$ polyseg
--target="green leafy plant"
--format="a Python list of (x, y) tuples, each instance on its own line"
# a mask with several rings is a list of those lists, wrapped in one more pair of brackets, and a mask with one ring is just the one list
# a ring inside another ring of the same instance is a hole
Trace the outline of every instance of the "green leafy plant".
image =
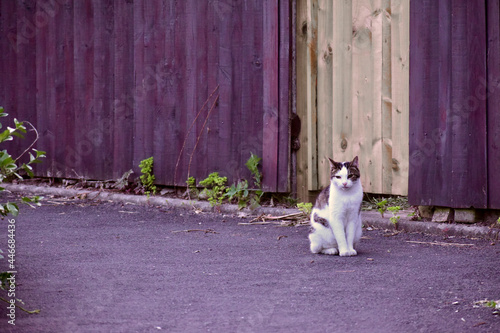
[[(24, 171), (29, 177), (33, 177), (33, 164), (41, 163), (41, 158), (45, 158), (45, 152), (34, 149), (33, 147), (38, 139), (38, 133), (31, 123), (26, 122), (32, 127), (36, 134), (36, 138), (32, 143), (21, 155), (16, 158), (14, 158), (5, 150), (0, 151), (0, 183), (9, 178), (14, 177), (19, 179), (23, 179), (21, 172)], [(14, 127), (9, 127), (0, 133), (0, 143), (14, 140), (14, 136), (22, 139), (27, 132), (24, 122), (21, 122), (14, 118)], [(9, 202), (7, 203), (0, 204), (0, 216), (2, 219), (8, 215), (17, 216), (19, 212), (19, 205), (15, 202)], [(33, 207), (35, 206), (39, 206), (39, 197), (36, 196), (31, 198), (27, 197), (23, 197), (21, 200), (22, 203), (28, 204)], [(17, 164), (21, 157), (27, 153), (30, 161), (19, 166)], [(0, 117), (5, 117), (9, 114), (2, 112), (5, 110), (0, 107)], [(4, 188), (0, 188), (0, 192), (4, 190)], [(2, 124), (0, 122), (0, 129), (2, 128)]]
[[(29, 124), (36, 135), (35, 139), (27, 149), (15, 159), (5, 150), (0, 151), (0, 182), (14, 177), (19, 179), (23, 179), (22, 172), (24, 172), (30, 177), (34, 176), (32, 165), (37, 163), (41, 163), (41, 158), (45, 158), (45, 152), (34, 149), (33, 147), (39, 137), (35, 127), (29, 122), (21, 122), (14, 118), (14, 127), (9, 127), (0, 133), (0, 143), (14, 140), (15, 137), (22, 139), (27, 132), (24, 123)], [(19, 206), (17, 202), (0, 203), (0, 217), (3, 219), (10, 214), (15, 217), (19, 214)], [(0, 289), (7, 290), (9, 282), (8, 281), (13, 275), (8, 272), (0, 272)], [(40, 197), (36, 196), (31, 198), (27, 197), (22, 197), (20, 202), (28, 205), (32, 207), (40, 206), (39, 201)], [(38, 313), (40, 310), (29, 311), (18, 305), (17, 302), (22, 302), (17, 298), (15, 306), (28, 313)], [(18, 162), (26, 153), (29, 157), (29, 161), (19, 166)], [(12, 254), (9, 254), (9, 267), (13, 268), (14, 264)], [(0, 118), (8, 115), (1, 106), (0, 108)], [(0, 300), (12, 304), (10, 301), (0, 296)], [(0, 258), (4, 258), (3, 252), (0, 248)], [(4, 191), (4, 188), (0, 188), (0, 192)], [(0, 129), (3, 127), (0, 121)]]
[(383, 200), (376, 202), (377, 208), (377, 209), (380, 213), (383, 218), (384, 216), (384, 214), (387, 210), (387, 205), (388, 201), (387, 199), (383, 199)]
[(261, 199), (264, 193), (262, 189), (262, 174), (258, 167), (259, 163), (263, 159), (252, 153), (250, 157), (245, 164), (246, 166), (252, 174), (254, 181), (254, 186), (257, 188), (253, 192), (255, 195), (250, 198), (251, 203), (251, 207), (259, 207)]
[(307, 203), (299, 202), (301, 203), (297, 203), (297, 208), (306, 215), (308, 216), (311, 214), (313, 205), (311, 204), (313, 203)]
[(500, 224), (500, 217), (499, 217), (496, 222), (499, 226)]
[(227, 181), (227, 177), (220, 177), (218, 172), (212, 172), (206, 179), (202, 180), (199, 184), (206, 188), (202, 191), (207, 195), (209, 203), (213, 206), (221, 204), (224, 198), (227, 191), (226, 183)]
[(188, 193), (190, 196), (192, 195), (196, 197), (199, 193), (199, 191), (196, 186), (196, 180), (194, 177), (190, 176), (186, 182), (188, 189)]
[(233, 201), (236, 200), (238, 205), (238, 208), (241, 209), (247, 207), (250, 200), (249, 196), (248, 181), (246, 180), (242, 180), (238, 181), (237, 185), (233, 184), (227, 190), (226, 196), (228, 197), (229, 201)]
[(390, 221), (395, 225), (397, 226), (400, 219), (400, 217), (398, 214), (401, 209), (401, 207), (399, 206), (392, 206), (387, 208), (392, 214), (391, 218), (390, 216)]
[(154, 185), (155, 179), (155, 177), (153, 171), (154, 160), (153, 157), (151, 157), (141, 161), (139, 165), (140, 166), (142, 175), (140, 177), (141, 184), (144, 186), (145, 192), (148, 196), (152, 192), (154, 196), (156, 193), (156, 186)]
[(252, 174), (254, 179), (254, 183), (257, 188), (261, 188), (261, 185), (262, 175), (258, 168), (258, 166), (262, 158), (260, 158), (256, 155), (252, 153), (250, 157), (245, 164), (246, 166)]

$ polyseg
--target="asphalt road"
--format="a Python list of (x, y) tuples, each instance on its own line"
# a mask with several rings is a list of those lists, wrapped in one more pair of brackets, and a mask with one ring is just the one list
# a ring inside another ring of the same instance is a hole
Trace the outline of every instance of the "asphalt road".
[[(493, 315), (491, 308), (474, 308), (474, 302), (485, 299), (500, 299), (500, 244), (492, 245), (490, 241), (406, 234), (391, 236), (380, 230), (365, 231), (356, 257), (313, 255), (308, 250), (307, 227), (248, 226), (237, 224), (249, 220), (213, 213), (196, 213), (190, 208), (168, 210), (151, 207), (51, 198), (38, 209), (24, 208), (15, 220), (16, 262), (16, 297), (21, 298), (28, 309), (41, 309), (40, 314), (27, 314), (18, 309), (15, 313), (15, 326), (9, 325), (7, 303), (0, 303), (0, 332), (453, 332), (500, 332), (500, 316)], [(0, 248), (7, 250), (8, 219), (0, 224)], [(7, 261), (2, 259), (0, 268), (6, 269)]]

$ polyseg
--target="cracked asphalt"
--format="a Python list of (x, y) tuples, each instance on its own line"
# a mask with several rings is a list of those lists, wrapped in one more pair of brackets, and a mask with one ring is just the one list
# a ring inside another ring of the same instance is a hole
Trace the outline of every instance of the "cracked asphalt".
[[(475, 302), (484, 299), (500, 299), (500, 245), (487, 240), (432, 236), (413, 233), (392, 234), (381, 230), (365, 230), (357, 256), (348, 258), (311, 254), (308, 249), (308, 227), (280, 227), (273, 225), (238, 225), (250, 220), (216, 213), (197, 213), (191, 208), (159, 208), (139, 205), (46, 197), (42, 207), (35, 209), (24, 207), (15, 219), (16, 262), (16, 298), (22, 299), (26, 309), (40, 309), (40, 314), (28, 314), (16, 308), (14, 326), (9, 323), (7, 303), (0, 302), (0, 332), (496, 332), (500, 331), (500, 316), (494, 316), (492, 309), (474, 306)], [(8, 219), (0, 223), (0, 248), (6, 251), (8, 244)], [(6, 258), (0, 261), (0, 271), (8, 270)], [(6, 292), (1, 292), (2, 297), (9, 299)]]

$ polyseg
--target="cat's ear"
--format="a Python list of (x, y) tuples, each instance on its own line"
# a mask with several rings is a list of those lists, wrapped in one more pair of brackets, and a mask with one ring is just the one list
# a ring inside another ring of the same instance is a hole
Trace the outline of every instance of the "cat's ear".
[(358, 156), (355, 156), (351, 163), (351, 166), (358, 168), (359, 167), (358, 160)]
[(336, 167), (336, 162), (331, 159), (332, 158), (327, 157), (329, 161), (330, 167), (331, 169), (335, 169)]

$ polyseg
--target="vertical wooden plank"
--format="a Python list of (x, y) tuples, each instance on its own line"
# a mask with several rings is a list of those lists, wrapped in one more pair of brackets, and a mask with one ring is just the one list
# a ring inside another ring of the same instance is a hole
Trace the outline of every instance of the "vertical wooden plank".
[(476, 171), (486, 169), (486, 100), (477, 98), (474, 91), (486, 77), (486, 51), (485, 2), (456, 1), (452, 7), (452, 27), (453, 45), (451, 61), (452, 67), (451, 87), (452, 91), (451, 101), (452, 111), (455, 116), (452, 126), (453, 138), (451, 148), (452, 169), (451, 190), (451, 206), (458, 208), (467, 208), (472, 206), (476, 208), (487, 208), (487, 173)]
[[(174, 76), (177, 80), (172, 83), (172, 98), (176, 100), (174, 106), (171, 124), (171, 129), (177, 134), (175, 143), (177, 152), (180, 152), (185, 141), (184, 151), (181, 157), (180, 163), (180, 167), (176, 174), (175, 184), (181, 185), (185, 185), (188, 175), (188, 168), (189, 156), (194, 146), (194, 135), (187, 132), (190, 125), (187, 119), (187, 111), (182, 112), (179, 110), (187, 110), (186, 101), (186, 97), (184, 93), (184, 86), (188, 77), (187, 70), (187, 58), (186, 53), (187, 27), (185, 23), (177, 19), (177, 17), (183, 17), (190, 22), (193, 18), (187, 16), (186, 1), (174, 3), (175, 17), (172, 17), (174, 45), (174, 58), (172, 61), (172, 68), (174, 72)], [(176, 161), (178, 156), (174, 156)]]
[(72, 178), (76, 176), (66, 163), (66, 158), (70, 147), (69, 143), (73, 143), (75, 128), (72, 126), (63, 126), (60, 124), (67, 124), (68, 119), (73, 119), (74, 114), (73, 109), (74, 105), (73, 100), (74, 75), (73, 56), (74, 47), (73, 42), (74, 35), (73, 28), (73, 4), (71, 3), (66, 6), (57, 7), (57, 13), (54, 9), (55, 16), (50, 20), (55, 22), (55, 26), (51, 29), (55, 30), (56, 51), (55, 58), (55, 68), (50, 75), (54, 75), (53, 80), (53, 85), (50, 89), (54, 91), (55, 95), (55, 100), (52, 106), (44, 116), (48, 117), (53, 113), (55, 121), (51, 122), (48, 134), (50, 144), (54, 146), (53, 155), (48, 158), (53, 164), (49, 171), (52, 176), (61, 178), (72, 174)]
[(381, 174), (382, 184), (381, 193), (392, 193), (392, 149), (393, 145), (392, 140), (392, 76), (391, 55), (392, 51), (391, 46), (391, 8), (390, 6), (391, 0), (382, 0), (379, 7), (380, 13), (381, 37), (380, 44), (381, 42), (380, 76), (381, 80), (380, 85), (380, 94), (375, 102), (381, 104), (381, 127), (380, 134), (382, 142), (381, 148), (382, 152), (381, 159)]
[(409, 0), (392, 0), (391, 5), (392, 20), (391, 23), (391, 39), (392, 49), (391, 53), (392, 73), (392, 163), (392, 186), (391, 193), (399, 195), (408, 195), (409, 143), (409, 45), (410, 41), (409, 34), (409, 13), (410, 7)]
[(279, 79), (278, 83), (279, 95), (279, 117), (278, 162), (278, 177), (277, 192), (290, 192), (290, 138), (290, 126), (289, 121), (291, 114), (290, 102), (291, 100), (291, 94), (290, 90), (291, 84), (291, 56), (290, 52), (291, 41), (290, 37), (291, 21), (291, 14), (290, 1), (286, 0), (278, 1), (279, 9)]
[(382, 36), (380, 1), (374, 2), (362, 0), (353, 3), (353, 104), (353, 136), (358, 138), (354, 144), (359, 146), (359, 161), (364, 190), (370, 192), (380, 193), (382, 189), (380, 159), (382, 155), (381, 118), (382, 113), (380, 100), (381, 78)]
[(479, 208), (486, 207), (486, 174), (471, 171), (484, 169), (486, 164), (486, 101), (475, 98), (475, 90), (480, 84), (480, 78), (485, 77), (485, 11), (484, 4), (462, 1), (424, 2), (411, 2), (410, 38), (413, 42), (410, 46), (410, 178), (409, 198), (411, 204), (446, 206), (460, 208), (473, 206)]
[(308, 162), (308, 150), (309, 142), (308, 129), (310, 120), (307, 116), (308, 94), (308, 60), (309, 46), (308, 31), (311, 27), (311, 23), (308, 19), (308, 2), (311, 0), (297, 0), (296, 47), (296, 58), (297, 78), (296, 83), (297, 115), (300, 119), (301, 123), (301, 130), (299, 134), (300, 147), (297, 153), (297, 197), (300, 201), (309, 202), (309, 184), (308, 179), (309, 175)]
[(418, 205), (433, 205), (446, 206), (451, 201), (451, 193), (445, 184), (449, 184), (451, 180), (451, 159), (445, 156), (450, 150), (452, 131), (449, 125), (452, 119), (451, 108), (451, 72), (452, 68), (450, 60), (452, 51), (451, 14), (451, 1), (425, 1), (421, 3), (410, 2), (410, 25), (410, 40), (415, 41), (410, 44), (410, 141), (409, 202)]
[(143, 85), (143, 80), (145, 75), (144, 68), (144, 62), (146, 45), (145, 37), (147, 26), (145, 9), (145, 5), (144, 1), (134, 1), (133, 5), (134, 7), (133, 13), (134, 15), (133, 23), (134, 27), (134, 85), (133, 94), (134, 108), (133, 117), (134, 121), (133, 148), (134, 153), (133, 158), (133, 169), (135, 173), (140, 173), (139, 165), (141, 160), (151, 157), (151, 152), (147, 150), (147, 144), (146, 140), (147, 136), (146, 129), (148, 120), (146, 106), (147, 95)]
[[(38, 147), (43, 147), (43, 150), (47, 152), (47, 156), (52, 156), (43, 165), (40, 169), (44, 176), (55, 177), (53, 173), (54, 167), (55, 146), (56, 142), (55, 133), (50, 131), (50, 113), (53, 109), (49, 109), (49, 96), (52, 85), (49, 79), (50, 75), (54, 75), (54, 60), (51, 54), (49, 43), (50, 34), (49, 29), (46, 25), (43, 29), (38, 29), (36, 36), (36, 99), (37, 119), (36, 124), (37, 130), (40, 134), (40, 138), (38, 142)], [(37, 11), (41, 11), (39, 4), (35, 7)], [(55, 30), (52, 27), (52, 32)]]
[[(224, 161), (231, 161), (231, 146), (233, 145), (231, 133), (232, 113), (232, 84), (234, 76), (233, 69), (233, 61), (231, 52), (232, 46), (231, 31), (232, 33), (232, 22), (234, 13), (231, 2), (225, 1), (221, 1), (218, 8), (219, 26), (218, 60), (219, 64), (218, 72), (219, 92), (219, 103), (218, 108), (215, 113), (211, 115), (211, 120), (217, 123), (216, 127), (218, 131), (217, 136), (216, 145), (220, 158)], [(211, 152), (211, 156), (215, 156), (215, 152)]]
[(154, 9), (156, 15), (153, 36), (151, 54), (153, 62), (150, 68), (148, 68), (147, 85), (155, 96), (155, 111), (151, 116), (154, 122), (152, 125), (153, 129), (152, 156), (154, 156), (154, 170), (157, 183), (162, 184), (168, 183), (169, 174), (173, 175), (173, 169), (172, 165), (175, 163), (175, 159), (169, 160), (165, 158), (166, 144), (170, 141), (168, 137), (171, 134), (167, 132), (167, 126), (168, 118), (165, 116), (170, 112), (166, 107), (168, 95), (166, 93), (167, 78), (165, 74), (168, 61), (165, 54), (166, 50), (165, 44), (169, 21), (167, 19), (165, 12), (167, 8), (168, 4), (164, 2), (156, 2)]
[[(28, 33), (27, 28), (28, 23), (32, 24), (36, 10), (36, 5), (35, 1), (25, 1), (17, 7), (17, 15), (8, 13), (1, 18), (6, 21), (7, 16), (19, 16), (17, 32), (15, 37), (18, 41), (17, 45), (13, 45), (15, 48), (10, 45), (0, 49), (5, 50), (6, 54), (11, 56), (18, 63), (12, 68), (5, 68), (4, 75), (5, 79), (3, 85), (11, 86), (8, 81), (16, 82), (13, 99), (15, 97), (15, 114), (13, 114), (8, 106), (0, 104), (5, 107), (5, 111), (18, 119), (22, 121), (28, 121), (36, 126), (36, 91), (32, 88), (36, 86), (36, 40), (34, 34)], [(25, 135), (25, 140), (17, 140), (8, 144), (16, 147), (13, 151), (23, 152), (31, 143), (35, 138), (35, 134), (30, 131)], [(20, 162), (23, 163), (29, 161), (29, 156), (25, 156)], [(18, 71), (12, 76), (9, 75), (11, 70)], [(9, 40), (2, 36), (2, 40)], [(12, 51), (16, 51), (15, 57)], [(9, 126), (13, 125), (9, 120)], [(1, 31), (4, 35), (4, 30)]]
[[(136, 41), (136, 74), (137, 72), (135, 87), (137, 92), (136, 97), (137, 101), (134, 118), (137, 119), (137, 136), (141, 141), (137, 147), (136, 156), (134, 167), (138, 168), (138, 166), (142, 160), (153, 156), (154, 149), (153, 145), (154, 137), (154, 124), (158, 110), (156, 102), (157, 95), (156, 92), (155, 67), (156, 64), (155, 53), (156, 42), (155, 37), (155, 32), (158, 22), (158, 12), (157, 10), (158, 2), (142, 1), (141, 11), (138, 16), (139, 20), (142, 20), (143, 27), (137, 28)], [(142, 39), (139, 37), (141, 33), (138, 31), (142, 31), (142, 35)], [(143, 48), (139, 51), (137, 48)]]
[(353, 1), (333, 1), (333, 56), (332, 60), (333, 64), (332, 77), (332, 110), (333, 114), (332, 121), (333, 138), (331, 150), (334, 160), (340, 160), (345, 161), (354, 158), (354, 156), (359, 155), (359, 145), (354, 145), (355, 142), (352, 131), (353, 127), (352, 90), (352, 28), (353, 12), (352, 14)]
[[(0, 106), (4, 107), (5, 112), (9, 114), (9, 120), (13, 120), (13, 117), (17, 117), (16, 98), (16, 79), (17, 73), (17, 55), (20, 51), (30, 39), (34, 33), (24, 27), (25, 30), (19, 30), (23, 28), (19, 23), (22, 20), (19, 18), (18, 7), (22, 5), (21, 3), (12, 1), (2, 1), (0, 4), (2, 12), (1, 27), (3, 33), (5, 34), (6, 38), (0, 38), (0, 44), (2, 48), (3, 59), (0, 61), (0, 65), (5, 76), (13, 79), (4, 81), (0, 88), (2, 92), (2, 98)], [(6, 119), (2, 119), (2, 123), (6, 124)]]
[(338, 17), (334, 17), (333, 6), (333, 2), (328, 0), (318, 0), (317, 29), (317, 47), (318, 49), (317, 58), (317, 144), (318, 178), (318, 186), (325, 187), (330, 183), (330, 171), (328, 159), (332, 153), (332, 143), (333, 136), (332, 127), (333, 111), (332, 113), (333, 95), (333, 72), (332, 68), (333, 56), (333, 49), (338, 47), (333, 40), (333, 23)]
[(263, 63), (264, 76), (263, 89), (263, 101), (264, 105), (263, 126), (263, 155), (262, 159), (263, 173), (263, 189), (270, 192), (275, 191), (277, 187), (278, 144), (279, 118), (278, 109), (279, 105), (278, 84), (278, 13), (276, 1), (266, 1), (264, 4), (264, 25), (263, 32), (264, 36)]
[(114, 31), (115, 35), (114, 44), (114, 59), (113, 63), (114, 67), (114, 98), (112, 127), (113, 133), (113, 151), (112, 155), (113, 163), (113, 178), (118, 179), (125, 172), (132, 168), (133, 162), (133, 135), (134, 85), (134, 28), (133, 3), (119, 0), (115, 0), (114, 7), (115, 12), (114, 19)]
[[(193, 1), (191, 8), (195, 19), (193, 34), (196, 45), (202, 48), (205, 52), (200, 52), (193, 48), (187, 50), (192, 56), (193, 65), (189, 66), (196, 69), (193, 74), (193, 90), (194, 88), (192, 118), (193, 120), (215, 87), (209, 88), (208, 83), (208, 60), (207, 53), (210, 41), (208, 38), (209, 31), (208, 27), (212, 17), (208, 15), (208, 9), (209, 5), (207, 2), (201, 3), (197, 1)], [(212, 148), (208, 145), (208, 132), (207, 123), (205, 123), (205, 117), (200, 117), (195, 128), (197, 141), (195, 153), (193, 156), (193, 164), (190, 168), (198, 175), (205, 175), (208, 169), (213, 168)], [(228, 180), (233, 179), (231, 176), (235, 170), (229, 170), (225, 169), (223, 174), (228, 176)], [(214, 99), (213, 97), (210, 104), (207, 104), (204, 114), (208, 116), (209, 111)], [(200, 180), (204, 176), (197, 176)], [(209, 117), (213, 114), (213, 110)]]
[[(202, 104), (198, 102), (197, 71), (198, 73), (197, 53), (189, 45), (189, 43), (185, 43), (183, 47), (186, 60), (186, 68), (184, 84), (186, 119), (185, 129), (189, 128), (195, 119), (197, 113)], [(196, 144), (199, 136), (203, 137), (203, 133), (200, 134), (204, 119), (200, 117), (194, 126), (190, 135), (192, 144), (187, 147), (186, 155), (187, 161), (186, 165), (190, 168), (191, 175), (197, 175), (197, 166), (198, 160), (202, 160), (203, 153)], [(196, 43), (197, 39), (197, 6), (196, 1), (186, 1), (185, 15), (187, 22), (191, 22), (186, 26), (185, 35), (186, 41), (192, 41)], [(211, 166), (208, 166), (209, 170), (220, 171)], [(199, 47), (204, 48), (204, 40)], [(188, 165), (192, 154), (191, 166)]]
[(75, 36), (74, 40), (75, 98), (75, 118), (66, 120), (75, 127), (75, 142), (68, 147), (67, 156), (68, 167), (72, 172), (72, 177), (82, 177), (89, 178), (91, 166), (95, 161), (90, 158), (92, 150), (91, 144), (85, 136), (92, 128), (91, 119), (91, 113), (94, 107), (94, 92), (93, 88), (94, 78), (94, 46), (93, 42), (94, 26), (93, 18), (94, 4), (90, 1), (74, 3), (74, 28)]
[(487, 0), (487, 34), (488, 38), (487, 45), (487, 63), (488, 77), (487, 86), (481, 85), (476, 88), (476, 95), (479, 98), (487, 97), (488, 145), (487, 143), (488, 150), (487, 154), (488, 168), (488, 208), (493, 209), (500, 209), (500, 177), (498, 177), (498, 171), (500, 168), (500, 78), (500, 0)]
[(114, 59), (112, 39), (112, 30), (114, 26), (114, 11), (113, 0), (96, 1), (94, 7), (94, 50), (95, 54), (93, 68), (94, 66), (94, 79), (93, 86), (94, 106), (91, 119), (92, 127), (85, 136), (92, 148), (92, 156), (95, 162), (91, 173), (93, 178), (98, 179), (108, 179), (112, 177), (111, 167), (113, 163), (110, 157), (112, 156), (111, 147), (111, 140), (112, 116), (111, 111), (114, 89), (113, 71), (114, 67), (113, 63)]
[[(248, 108), (241, 106), (242, 90), (244, 86), (242, 80), (242, 73), (243, 63), (248, 64), (248, 61), (243, 61), (246, 55), (242, 54), (242, 33), (243, 17), (247, 17), (245, 21), (253, 21), (252, 15), (245, 11), (249, 9), (244, 2), (235, 3), (233, 2), (231, 6), (231, 19), (230, 23), (231, 29), (230, 35), (231, 41), (229, 50), (232, 55), (231, 66), (232, 79), (231, 99), (227, 102), (231, 105), (230, 112), (231, 121), (228, 127), (231, 145), (225, 148), (228, 149), (228, 158), (224, 166), (220, 166), (221, 171), (228, 176), (228, 182), (231, 179), (238, 179), (243, 176), (241, 171), (244, 166), (243, 162), (242, 153), (237, 147), (244, 139), (245, 141), (249, 138), (242, 138), (240, 128), (244, 126), (241, 122), (241, 116)], [(253, 124), (250, 124), (250, 129), (254, 130)]]

